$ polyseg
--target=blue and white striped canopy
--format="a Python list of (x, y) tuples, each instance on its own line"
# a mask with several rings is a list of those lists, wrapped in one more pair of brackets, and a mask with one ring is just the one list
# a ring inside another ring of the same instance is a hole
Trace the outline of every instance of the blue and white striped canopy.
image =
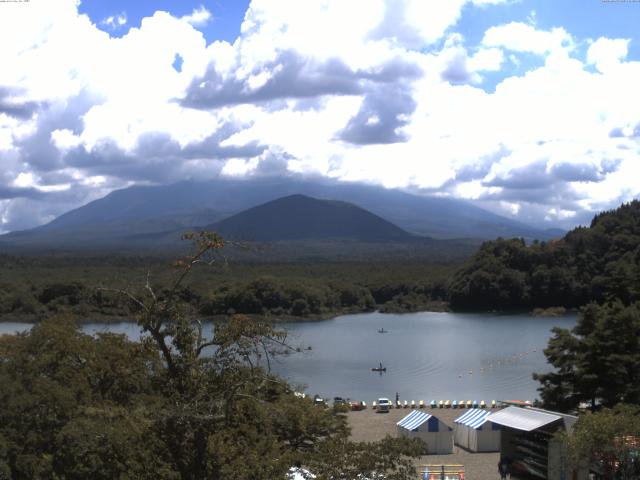
[(428, 421), (432, 416), (432, 415), (416, 410), (412, 412), (397, 423), (397, 425), (406, 429), (412, 431), (416, 430), (419, 426)]
[(480, 428), (486, 422), (490, 420), (488, 417), (491, 415), (491, 411), (476, 409), (468, 410), (468, 411), (459, 417), (454, 420), (454, 424), (455, 423), (461, 424), (476, 429)]

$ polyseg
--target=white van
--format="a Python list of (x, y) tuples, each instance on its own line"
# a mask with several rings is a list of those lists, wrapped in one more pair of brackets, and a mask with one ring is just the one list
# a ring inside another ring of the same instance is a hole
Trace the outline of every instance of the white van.
[(387, 398), (379, 398), (378, 401), (378, 412), (387, 412), (392, 408), (392, 404), (390, 400)]

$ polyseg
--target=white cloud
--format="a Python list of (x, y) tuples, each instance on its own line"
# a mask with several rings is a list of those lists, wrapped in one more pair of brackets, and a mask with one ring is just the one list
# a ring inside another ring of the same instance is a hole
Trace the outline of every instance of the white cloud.
[(629, 39), (612, 39), (601, 37), (591, 44), (587, 52), (587, 63), (594, 65), (600, 72), (604, 72), (619, 65), (621, 60), (626, 58), (628, 51)]
[(13, 185), (20, 188), (26, 188), (31, 187), (35, 185), (35, 181), (32, 172), (20, 172), (13, 182)]
[(519, 22), (513, 22), (503, 25), (491, 27), (485, 32), (482, 44), (489, 47), (502, 47), (509, 50), (521, 52), (527, 52), (541, 55), (556, 51), (565, 48), (571, 49), (573, 46), (573, 40), (570, 34), (560, 27), (551, 29), (550, 31), (538, 30), (534, 26)]
[(201, 4), (198, 8), (194, 9), (190, 15), (186, 15), (182, 17), (182, 21), (183, 20), (190, 24), (198, 27), (206, 25), (211, 18), (211, 12), (202, 5)]
[(54, 145), (60, 150), (68, 150), (72, 148), (76, 147), (82, 144), (82, 139), (74, 134), (71, 130), (67, 129), (59, 129), (51, 132), (51, 140)]
[[(136, 182), (158, 182), (222, 174), (239, 175), (291, 172), (381, 183), (388, 186), (410, 186), (481, 201), (484, 205), (517, 217), (535, 210), (550, 221), (570, 221), (578, 208), (593, 208), (640, 194), (638, 163), (640, 97), (632, 94), (640, 83), (640, 62), (627, 60), (629, 40), (600, 38), (592, 43), (584, 60), (576, 57), (575, 40), (563, 27), (542, 31), (529, 24), (515, 22), (488, 28), (481, 43), (473, 46), (455, 28), (466, 4), (480, 7), (504, 2), (491, 0), (432, 2), (421, 0), (388, 0), (318, 1), (253, 0), (237, 41), (208, 43), (197, 28), (212, 18), (204, 6), (181, 18), (159, 11), (119, 38), (110, 37), (77, 12), (76, 0), (31, 0), (28, 10), (11, 3), (3, 4), (0, 19), (0, 162), (0, 187), (70, 192), (60, 210), (38, 205), (36, 199), (6, 199), (0, 211), (7, 225), (18, 225), (19, 212), (30, 212), (38, 222), (107, 191)], [(506, 60), (526, 66), (524, 52), (541, 56), (544, 64), (498, 82), (493, 93), (482, 90), (484, 72), (501, 72)], [(172, 67), (177, 54), (183, 61), (179, 72)]]
[(109, 16), (104, 19), (99, 23), (106, 26), (113, 30), (117, 30), (127, 24), (127, 16), (125, 11), (121, 13), (116, 15)]
[(478, 50), (469, 60), (469, 65), (472, 70), (477, 71), (499, 71), (504, 61), (504, 55), (501, 49), (497, 48), (487, 48)]
[(513, 216), (516, 216), (519, 212), (521, 208), (520, 204), (514, 202), (500, 201), (500, 205), (502, 209), (508, 212)]

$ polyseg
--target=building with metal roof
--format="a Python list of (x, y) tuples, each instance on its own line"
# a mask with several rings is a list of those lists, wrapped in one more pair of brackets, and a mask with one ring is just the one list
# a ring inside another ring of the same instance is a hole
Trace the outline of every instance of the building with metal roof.
[(502, 410), (494, 413), (489, 418), (489, 422), (501, 426), (501, 438), (500, 459), (509, 465), (510, 473), (519, 479), (542, 479), (557, 480), (573, 478), (577, 480), (586, 479), (587, 470), (583, 469), (574, 472), (570, 471), (566, 450), (561, 442), (554, 437), (555, 433), (561, 431), (570, 432), (577, 419), (575, 416), (529, 407), (510, 406)]

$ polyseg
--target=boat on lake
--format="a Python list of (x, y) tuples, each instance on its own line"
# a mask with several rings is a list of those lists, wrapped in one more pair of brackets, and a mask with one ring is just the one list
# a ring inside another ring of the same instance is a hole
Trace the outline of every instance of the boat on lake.
[(378, 333), (388, 333), (388, 330), (385, 330), (383, 326), (382, 328), (378, 329)]
[(371, 371), (378, 372), (386, 372), (386, 367), (383, 367), (381, 362), (379, 365), (379, 367), (375, 367), (371, 368)]

